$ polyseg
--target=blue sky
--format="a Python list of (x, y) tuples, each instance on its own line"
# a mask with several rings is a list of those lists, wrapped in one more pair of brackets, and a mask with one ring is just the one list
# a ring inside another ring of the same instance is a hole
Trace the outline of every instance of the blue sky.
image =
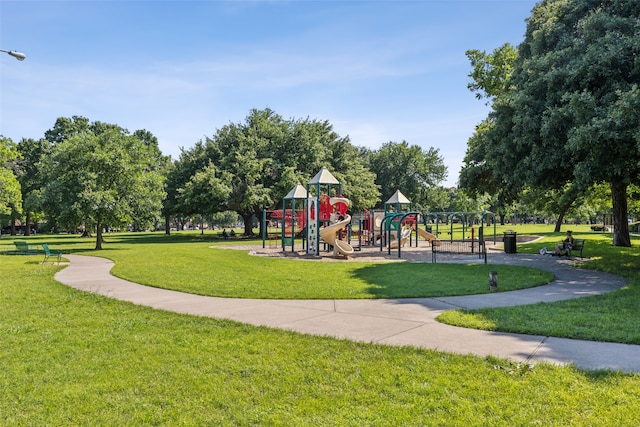
[(455, 185), (468, 141), (476, 126), (488, 114), (488, 108), (467, 89), (470, 66), (464, 52), (469, 49), (491, 51), (506, 42), (516, 45), (522, 42), (533, 0), (292, 1), (60, 1), (0, 0), (0, 49), (21, 51), (28, 56), (22, 63), (3, 53), (0, 57), (0, 134), (18, 141), (22, 138), (41, 138), (59, 117), (83, 116), (93, 121), (112, 122), (130, 130), (147, 129), (159, 139), (161, 151), (177, 159), (181, 148), (189, 148), (224, 125), (242, 122), (252, 108), (270, 108), (283, 117), (328, 120), (341, 136), (348, 136), (354, 145), (376, 148), (391, 140), (439, 149), (450, 174), (444, 185)]

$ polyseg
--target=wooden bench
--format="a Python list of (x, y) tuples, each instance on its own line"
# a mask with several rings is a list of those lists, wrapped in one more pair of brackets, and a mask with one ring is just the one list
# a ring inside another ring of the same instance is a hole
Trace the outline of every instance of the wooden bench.
[(48, 261), (47, 260), (51, 257), (57, 257), (57, 261), (59, 264), (61, 260), (62, 252), (60, 251), (55, 251), (50, 249), (48, 245), (48, 244), (45, 243), (41, 245), (44, 251), (45, 256), (44, 257), (43, 263)]
[(37, 254), (40, 252), (36, 249), (29, 248), (29, 244), (25, 241), (15, 241), (13, 242), (16, 248), (16, 252), (13, 253), (15, 254), (26, 255), (32, 255)]

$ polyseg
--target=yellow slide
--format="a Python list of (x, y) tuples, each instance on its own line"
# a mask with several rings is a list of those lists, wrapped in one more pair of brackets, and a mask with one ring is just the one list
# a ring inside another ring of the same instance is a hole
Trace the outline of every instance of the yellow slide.
[(433, 245), (431, 246), (440, 246), (440, 242), (438, 238), (434, 235), (424, 230), (419, 227), (417, 227), (417, 231), (419, 235), (423, 237)]
[(351, 220), (351, 215), (345, 215), (345, 219), (323, 228), (319, 233), (322, 240), (323, 240), (334, 248), (334, 255), (342, 254), (346, 257), (353, 255), (354, 251), (353, 247), (346, 242), (337, 238), (338, 232), (347, 227)]
[[(406, 228), (406, 227), (401, 230), (400, 241), (401, 245), (404, 246), (407, 240), (410, 236), (412, 231), (411, 228)], [(390, 243), (390, 248), (393, 249), (398, 248), (398, 242), (399, 241), (395, 240)], [(391, 233), (394, 234), (396, 233)]]

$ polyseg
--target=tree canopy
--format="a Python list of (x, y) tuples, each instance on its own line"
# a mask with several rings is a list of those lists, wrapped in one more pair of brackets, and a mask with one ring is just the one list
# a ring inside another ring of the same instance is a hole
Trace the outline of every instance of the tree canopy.
[[(498, 148), (494, 142), (488, 139), (489, 131), (494, 125), (494, 119), (490, 116), (477, 126), (473, 135), (469, 140), (463, 166), (459, 176), (459, 186), (477, 197), (485, 193), (495, 195), (496, 208), (503, 208), (507, 206), (518, 197), (519, 191), (508, 184), (509, 178), (502, 174), (499, 165), (504, 165), (502, 155), (504, 150)], [(484, 51), (468, 50), (466, 54), (470, 61), (473, 71), (468, 75), (474, 80), (468, 84), (468, 88), (475, 93), (478, 99), (487, 98), (487, 104), (492, 104), (509, 92), (509, 82), (512, 74), (517, 53), (517, 49), (507, 43), (488, 54)], [(493, 152), (497, 148), (498, 153)]]
[(494, 184), (499, 182), (506, 194), (516, 194), (529, 185), (537, 189), (560, 190), (569, 185), (579, 193), (597, 183), (608, 182), (611, 188), (615, 230), (614, 245), (630, 246), (627, 218), (627, 187), (640, 178), (640, 30), (640, 3), (623, 0), (545, 0), (536, 5), (528, 22), (525, 40), (519, 45), (507, 93), (497, 97), (487, 123), (487, 129), (473, 144), (473, 159), (480, 168), (473, 172), (480, 177), (490, 173)]
[(25, 229), (25, 235), (30, 235), (31, 231), (31, 224), (34, 214), (41, 212), (41, 190), (44, 185), (44, 180), (39, 165), (40, 161), (50, 153), (51, 149), (51, 143), (45, 139), (37, 140), (24, 138), (16, 145), (21, 157), (18, 163), (18, 178), (21, 186), (22, 200), (22, 210), (25, 216), (25, 224), (28, 225)]
[(388, 200), (397, 190), (401, 190), (404, 195), (408, 197), (417, 208), (425, 211), (439, 208), (445, 196), (437, 193), (438, 185), (447, 177), (447, 169), (438, 150), (432, 147), (426, 150), (417, 145), (410, 145), (405, 140), (400, 143), (390, 142), (383, 144), (381, 148), (372, 152), (370, 156), (370, 167), (377, 177), (376, 182), (381, 188), (383, 202)]
[[(51, 155), (45, 158), (42, 163), (46, 185), (43, 190), (43, 200), (51, 219), (61, 226), (69, 228), (81, 224), (96, 227), (96, 249), (102, 249), (102, 228), (109, 225), (153, 219), (160, 210), (163, 193), (163, 178), (159, 171), (157, 154), (159, 150), (117, 126), (94, 121), (90, 126), (63, 132), (55, 132), (60, 135), (52, 149)], [(59, 119), (58, 123), (68, 121)]]
[(488, 54), (484, 51), (474, 50), (467, 50), (466, 55), (471, 62), (472, 72), (468, 75), (473, 79), (468, 85), (468, 89), (476, 93), (476, 97), (479, 99), (487, 98), (487, 103), (489, 104), (502, 95), (506, 94), (509, 88), (509, 80), (513, 71), (514, 63), (517, 56), (517, 49), (507, 42), (500, 47), (495, 49), (492, 53)]
[(184, 196), (195, 186), (194, 179), (201, 183), (214, 179), (216, 193), (209, 198), (214, 204), (207, 205), (210, 214), (217, 206), (219, 211), (233, 210), (243, 217), (245, 224), (245, 234), (252, 234), (251, 218), (263, 210), (280, 206), (282, 199), (298, 182), (305, 183), (323, 166), (327, 166), (342, 183), (344, 194), (351, 199), (355, 209), (373, 206), (380, 196), (373, 175), (366, 167), (356, 148), (344, 137), (340, 137), (328, 122), (308, 119), (294, 119), (286, 120), (270, 109), (261, 110), (253, 109), (243, 123), (230, 123), (189, 150), (184, 150), (169, 178), (174, 195), (168, 195), (174, 204), (174, 213), (186, 214), (188, 210), (201, 203), (189, 204)]
[(22, 202), (21, 187), (15, 172), (16, 166), (19, 156), (15, 143), (11, 139), (0, 136), (0, 214), (10, 213), (12, 210), (20, 207)]

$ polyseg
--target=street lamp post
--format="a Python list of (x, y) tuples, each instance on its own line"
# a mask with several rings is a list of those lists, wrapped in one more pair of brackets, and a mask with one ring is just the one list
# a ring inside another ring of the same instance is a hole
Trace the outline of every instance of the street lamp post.
[(4, 52), (16, 58), (17, 60), (22, 61), (26, 58), (26, 55), (23, 53), (15, 51), (9, 51), (0, 49), (0, 52)]

